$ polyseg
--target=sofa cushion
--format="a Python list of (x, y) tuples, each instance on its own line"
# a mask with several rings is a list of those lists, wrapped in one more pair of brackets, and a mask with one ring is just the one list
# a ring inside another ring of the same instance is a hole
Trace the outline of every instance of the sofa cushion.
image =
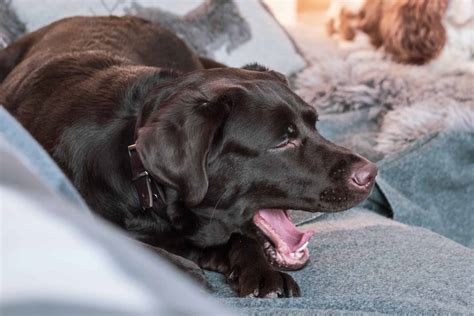
[[(194, 50), (203, 55), (233, 67), (240, 67), (249, 63), (257, 62), (288, 75), (301, 70), (306, 64), (305, 60), (299, 53), (293, 42), (262, 3), (258, 1), (236, 0), (232, 1), (224, 0), (214, 0), (210, 1), (196, 0), (181, 1), (169, 0), (154, 1), (140, 0), (131, 1), (109, 0), (85, 0), (79, 1), (57, 0), (45, 0), (40, 2), (33, 0), (13, 0), (12, 5), (20, 18), (25, 24), (28, 31), (33, 31), (54, 21), (66, 17), (78, 15), (137, 15), (158, 23), (173, 31), (185, 40)], [(268, 52), (279, 52), (274, 54)]]

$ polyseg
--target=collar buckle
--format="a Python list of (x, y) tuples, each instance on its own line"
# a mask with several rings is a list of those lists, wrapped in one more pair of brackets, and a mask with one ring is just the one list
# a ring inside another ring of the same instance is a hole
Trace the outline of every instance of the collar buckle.
[(132, 174), (132, 182), (137, 192), (140, 202), (142, 209), (146, 210), (152, 208), (154, 204), (154, 199), (158, 195), (153, 193), (152, 180), (148, 172), (143, 165), (136, 149), (136, 144), (128, 145), (128, 151), (130, 158), (130, 162)]

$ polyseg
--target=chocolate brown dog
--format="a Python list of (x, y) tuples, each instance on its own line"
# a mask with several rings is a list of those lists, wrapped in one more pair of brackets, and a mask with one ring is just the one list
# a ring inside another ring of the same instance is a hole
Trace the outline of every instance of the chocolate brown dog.
[(317, 112), (290, 90), (283, 75), (256, 65), (239, 68), (211, 68), (224, 66), (197, 56), (175, 35), (147, 21), (131, 17), (78, 17), (62, 20), (27, 35), (0, 52), (1, 97), (8, 110), (24, 125), (55, 159), (94, 211), (127, 231), (138, 240), (171, 253), (176, 263), (187, 269), (178, 256), (192, 260), (201, 267), (225, 274), (230, 285), (242, 296), (272, 297), (301, 295), (297, 283), (278, 268), (295, 269), (302, 268), (310, 256), (306, 245), (313, 232), (301, 232), (290, 221), (287, 210), (326, 211), (344, 210), (359, 203), (370, 193), (377, 170), (375, 165), (361, 157), (324, 139), (316, 130)]

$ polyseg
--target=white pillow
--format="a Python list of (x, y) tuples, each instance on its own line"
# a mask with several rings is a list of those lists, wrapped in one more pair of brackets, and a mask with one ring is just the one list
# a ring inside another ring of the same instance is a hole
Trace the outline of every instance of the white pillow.
[[(23, 152), (7, 141), (4, 134), (0, 130), (0, 156), (2, 160), (2, 171), (0, 175), (0, 254), (0, 315), (19, 315), (226, 315), (231, 315), (165, 260), (139, 246), (121, 231), (99, 218), (95, 218), (72, 205), (38, 177), (28, 164)], [(18, 123), (0, 110), (0, 119), (13, 127)], [(24, 131), (16, 137), (25, 143), (35, 142)], [(41, 156), (36, 147), (32, 155)]]
[[(256, 62), (288, 75), (292, 74), (302, 69), (306, 64), (305, 60), (298, 52), (292, 41), (271, 14), (260, 1), (234, 0), (240, 14), (250, 27), (252, 38), (230, 51), (223, 45), (216, 49), (212, 57), (218, 61), (233, 67), (240, 67), (246, 64)], [(133, 10), (132, 5), (138, 5), (145, 8), (165, 10), (174, 14), (183, 15), (203, 4), (204, 0), (189, 0), (185, 1), (167, 0), (152, 1), (148, 0), (123, 1), (115, 0), (83, 0), (79, 1), (59, 0), (13, 0), (12, 4), (21, 21), (25, 23), (28, 31), (33, 31), (52, 22), (65, 17), (81, 15), (85, 16), (98, 15), (123, 15)]]
[(303, 69), (306, 65), (305, 59), (299, 54), (295, 45), (286, 33), (282, 27), (259, 1), (235, 0), (242, 16), (250, 25), (252, 33), (252, 39), (244, 44), (235, 51), (230, 54), (226, 54), (225, 51), (216, 52), (216, 59), (232, 66), (238, 67), (251, 62), (257, 62), (270, 68), (278, 71), (286, 75), (290, 75)]

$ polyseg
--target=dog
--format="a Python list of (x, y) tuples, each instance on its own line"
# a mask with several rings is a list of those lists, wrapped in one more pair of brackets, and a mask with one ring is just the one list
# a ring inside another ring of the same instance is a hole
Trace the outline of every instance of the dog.
[(300, 289), (291, 276), (281, 270), (301, 269), (309, 259), (307, 243), (313, 233), (297, 229), (289, 218), (288, 209), (325, 212), (345, 210), (364, 200), (371, 191), (377, 171), (376, 166), (364, 158), (323, 138), (316, 129), (317, 112), (290, 90), (285, 75), (256, 64), (234, 69), (197, 56), (175, 35), (148, 21), (134, 17), (75, 17), (61, 20), (23, 37), (0, 52), (1, 98), (6, 107), (43, 146), (71, 180), (93, 211), (123, 229), (136, 239), (161, 254), (166, 254), (178, 266), (196, 276), (195, 266), (223, 273), (231, 286), (240, 296), (263, 297), (288, 297), (300, 295)]
[(448, 5), (448, 0), (366, 0), (362, 2), (358, 0), (356, 8), (337, 7), (338, 15), (334, 13), (336, 9), (331, 10), (331, 17), (327, 24), (329, 35), (339, 32), (344, 40), (353, 40), (356, 35), (356, 30), (361, 30), (369, 36), (371, 44), (377, 48), (382, 47), (396, 62), (422, 65), (438, 57), (445, 45), (447, 36), (443, 21)]
[(342, 39), (349, 41), (355, 40), (356, 32), (361, 16), (362, 7), (364, 6), (365, 0), (332, 0), (326, 13), (327, 18), (326, 25), (326, 31), (329, 36), (339, 34)]

